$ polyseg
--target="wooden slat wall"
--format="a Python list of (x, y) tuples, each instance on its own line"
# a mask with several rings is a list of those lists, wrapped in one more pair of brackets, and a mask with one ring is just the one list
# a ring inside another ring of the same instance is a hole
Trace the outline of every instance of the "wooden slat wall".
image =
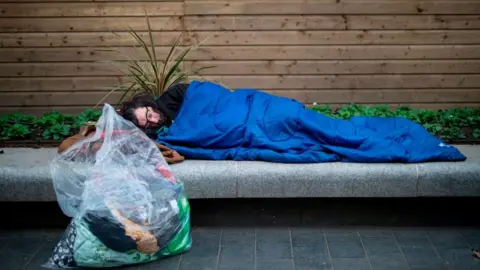
[[(410, 104), (414, 106), (434, 109), (469, 106), (480, 107), (480, 0), (232, 0), (228, 1), (206, 0), (151, 1), (147, 0), (82, 1), (56, 0), (0, 0), (0, 112), (18, 111), (39, 114), (55, 109), (65, 112), (76, 112), (92, 106), (104, 96), (106, 87), (125, 81), (121, 73), (101, 61), (122, 59), (117, 55), (100, 49), (111, 47), (132, 54), (130, 46), (136, 44), (126, 31), (130, 27), (146, 36), (145, 7), (150, 17), (159, 56), (166, 56), (168, 43), (183, 29), (190, 30), (184, 45), (194, 44), (206, 40), (202, 47), (190, 54), (184, 66), (216, 65), (204, 73), (207, 77), (221, 82), (232, 88), (252, 87), (278, 95), (299, 99), (303, 103), (358, 104)], [(116, 103), (119, 94), (110, 96), (107, 102)], [(146, 55), (140, 53), (134, 56), (145, 61)]]

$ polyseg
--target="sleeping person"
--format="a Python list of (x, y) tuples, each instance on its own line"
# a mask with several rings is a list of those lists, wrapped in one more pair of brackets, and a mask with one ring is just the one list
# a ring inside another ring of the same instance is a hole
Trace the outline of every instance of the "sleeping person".
[(467, 158), (456, 148), (431, 135), (424, 127), (408, 119), (399, 117), (378, 117), (356, 116), (346, 120), (333, 118), (309, 109), (297, 100), (273, 95), (259, 90), (242, 88), (232, 91), (216, 83), (205, 81), (192, 81), (191, 83), (174, 85), (157, 98), (144, 95), (136, 96), (124, 104), (121, 113), (123, 117), (145, 131), (147, 135), (158, 143), (176, 150), (187, 159), (230, 160), (255, 160), (290, 163), (347, 162), (377, 163), (388, 162), (412, 163), (434, 161), (463, 161)]

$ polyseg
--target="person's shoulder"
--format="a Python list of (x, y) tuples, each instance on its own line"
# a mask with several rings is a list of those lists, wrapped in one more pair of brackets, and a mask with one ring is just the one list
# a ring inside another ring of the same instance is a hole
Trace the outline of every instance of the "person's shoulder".
[(188, 83), (176, 83), (167, 88), (167, 91), (166, 89), (165, 93), (173, 91), (184, 91), (188, 88), (190, 84)]

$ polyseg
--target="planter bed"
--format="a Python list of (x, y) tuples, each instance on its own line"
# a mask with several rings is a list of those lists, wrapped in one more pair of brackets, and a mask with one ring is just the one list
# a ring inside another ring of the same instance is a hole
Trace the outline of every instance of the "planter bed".
[[(333, 109), (328, 105), (315, 105), (308, 108), (334, 118), (347, 119), (354, 116), (395, 117), (404, 117), (422, 125), (432, 134), (451, 144), (480, 144), (480, 108), (460, 108), (434, 111), (423, 109), (417, 109), (405, 106), (390, 109), (387, 105), (375, 106), (368, 106), (352, 104)], [(76, 116), (53, 111), (40, 117), (19, 113), (5, 114), (0, 116), (0, 147), (7, 148), (16, 147), (39, 148), (47, 148), (58, 147), (63, 139), (78, 132), (80, 126), (89, 121), (96, 122), (101, 115), (101, 110), (87, 109)]]

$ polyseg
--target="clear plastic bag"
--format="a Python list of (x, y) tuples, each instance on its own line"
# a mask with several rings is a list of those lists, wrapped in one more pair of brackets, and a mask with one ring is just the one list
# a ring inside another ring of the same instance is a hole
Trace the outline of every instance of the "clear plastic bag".
[(167, 163), (154, 142), (132, 123), (123, 119), (110, 105), (105, 104), (102, 115), (97, 124), (95, 134), (76, 143), (66, 151), (56, 156), (51, 164), (52, 178), (58, 202), (63, 212), (73, 219), (45, 266), (51, 268), (88, 267), (111, 267), (148, 262), (166, 256), (179, 254), (191, 249), (190, 226), (190, 208), (182, 182), (173, 176)]

